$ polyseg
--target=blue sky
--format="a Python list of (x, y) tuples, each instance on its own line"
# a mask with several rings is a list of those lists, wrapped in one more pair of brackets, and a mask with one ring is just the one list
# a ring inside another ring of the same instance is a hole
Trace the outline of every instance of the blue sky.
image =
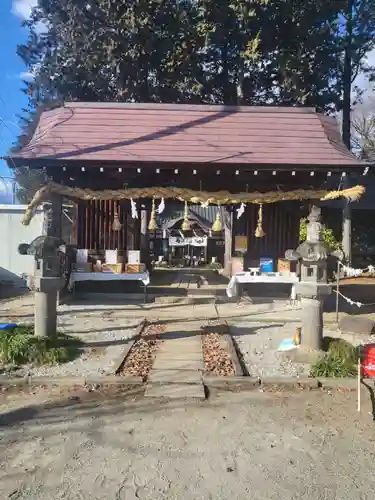
[[(0, 59), (1, 63), (0, 80), (0, 157), (6, 154), (18, 134), (18, 121), (17, 116), (23, 107), (27, 105), (27, 99), (21, 90), (23, 85), (22, 80), (23, 73), (27, 71), (22, 62), (16, 53), (17, 45), (26, 41), (27, 37), (27, 30), (21, 27), (22, 21), (30, 15), (31, 7), (36, 4), (36, 0), (0, 0)], [(4, 162), (0, 159), (0, 177), (4, 178), (13, 175)], [(9, 194), (10, 187), (7, 182), (0, 178), (0, 197), (3, 198), (4, 190)]]
[[(22, 20), (26, 18), (30, 12), (30, 6), (36, 3), (36, 0), (0, 0), (0, 59), (1, 63), (0, 82), (0, 156), (5, 155), (18, 133), (18, 122), (17, 115), (27, 103), (27, 98), (21, 91), (22, 85), (22, 74), (27, 71), (21, 60), (16, 53), (17, 45), (25, 41), (27, 37), (27, 30), (21, 27)], [(6, 176), (11, 174), (4, 162), (0, 161), (0, 176)]]

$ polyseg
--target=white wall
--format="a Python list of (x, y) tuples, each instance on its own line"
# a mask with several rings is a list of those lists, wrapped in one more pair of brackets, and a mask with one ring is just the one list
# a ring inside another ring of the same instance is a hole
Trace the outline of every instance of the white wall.
[(29, 226), (22, 225), (21, 221), (27, 207), (24, 205), (0, 205), (0, 281), (10, 281), (21, 284), (21, 278), (22, 274), (30, 274), (33, 269), (33, 256), (24, 256), (19, 254), (17, 246), (21, 243), (29, 243), (34, 239), (42, 234), (43, 230), (43, 209), (38, 210), (30, 222)]

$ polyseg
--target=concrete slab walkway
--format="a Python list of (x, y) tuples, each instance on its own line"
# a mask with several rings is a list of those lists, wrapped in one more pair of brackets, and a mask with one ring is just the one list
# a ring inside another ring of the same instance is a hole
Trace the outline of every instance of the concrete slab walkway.
[(156, 358), (149, 376), (145, 395), (146, 397), (178, 399), (179, 398), (188, 398), (205, 399), (205, 395), (202, 377), (204, 367), (201, 336), (198, 324), (192, 322), (185, 324), (173, 323), (169, 325), (167, 332), (162, 335), (164, 341), (161, 345), (157, 353)]

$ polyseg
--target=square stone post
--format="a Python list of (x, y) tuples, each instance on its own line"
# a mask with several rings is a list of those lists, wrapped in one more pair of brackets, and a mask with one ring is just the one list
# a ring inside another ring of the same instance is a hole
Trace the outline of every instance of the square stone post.
[(44, 205), (44, 233), (46, 236), (50, 236), (58, 238), (61, 238), (62, 216), (62, 204), (63, 200), (61, 196), (53, 194), (50, 198), (50, 201)]
[(233, 233), (233, 212), (231, 208), (225, 207), (224, 210), (223, 224), (224, 228), (224, 273), (226, 277), (230, 278), (232, 274), (232, 256), (233, 236), (232, 231)]

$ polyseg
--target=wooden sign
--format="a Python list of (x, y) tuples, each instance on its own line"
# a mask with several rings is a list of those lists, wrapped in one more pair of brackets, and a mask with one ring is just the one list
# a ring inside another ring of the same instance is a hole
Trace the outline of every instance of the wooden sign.
[(247, 236), (241, 236), (237, 235), (236, 237), (235, 235), (235, 250), (236, 252), (245, 253), (247, 252), (248, 244), (248, 240)]

